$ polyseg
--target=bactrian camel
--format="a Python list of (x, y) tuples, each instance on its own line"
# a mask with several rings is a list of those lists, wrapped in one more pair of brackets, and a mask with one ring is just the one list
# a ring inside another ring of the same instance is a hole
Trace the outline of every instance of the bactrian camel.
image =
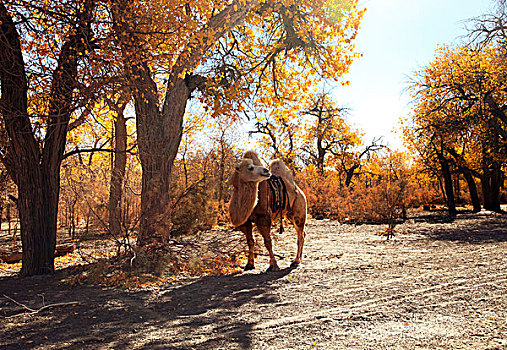
[[(283, 162), (278, 159), (271, 162), (268, 169), (263, 167), (256, 153), (252, 151), (247, 151), (239, 165), (237, 165), (231, 177), (232, 193), (229, 208), (232, 224), (246, 235), (248, 247), (248, 261), (244, 269), (249, 270), (254, 269), (254, 247), (255, 243), (252, 231), (254, 222), (264, 240), (264, 243), (269, 254), (270, 264), (268, 271), (275, 271), (279, 270), (272, 248), (272, 242), (270, 233), (272, 222), (278, 219), (282, 219), (281, 215), (287, 218), (294, 226), (297, 233), (297, 251), (296, 256), (290, 267), (296, 267), (301, 263), (305, 234), (305, 226), (307, 215), (307, 205), (306, 198), (303, 192), (295, 183), (291, 172)], [(276, 187), (273, 182), (277, 182)]]

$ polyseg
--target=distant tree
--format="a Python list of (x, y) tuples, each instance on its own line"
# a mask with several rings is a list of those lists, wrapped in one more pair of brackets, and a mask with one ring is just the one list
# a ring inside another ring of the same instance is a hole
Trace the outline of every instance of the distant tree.
[(378, 154), (386, 147), (382, 142), (382, 138), (374, 138), (370, 144), (365, 145), (363, 144), (355, 149), (347, 149), (346, 147), (340, 152), (334, 154), (337, 160), (335, 163), (335, 167), (341, 172), (345, 173), (345, 178), (344, 185), (347, 187), (351, 187), (354, 177), (361, 175), (361, 169), (365, 163), (369, 161), (374, 154)]
[(304, 116), (309, 117), (303, 138), (304, 142), (302, 149), (306, 156), (306, 163), (315, 165), (318, 170), (320, 175), (324, 177), (325, 168), (329, 166), (329, 158), (333, 155), (338, 155), (342, 149), (352, 145), (352, 147), (358, 142), (359, 136), (357, 132), (351, 129), (344, 119), (345, 109), (339, 107), (333, 102), (328, 94), (319, 94), (313, 100), (309, 102), (309, 107), (302, 111)]
[[(482, 194), (485, 208), (489, 210), (500, 211), (499, 191), (503, 181), (503, 168), (507, 159), (507, 125), (503, 120), (503, 109), (507, 102), (504, 85), (502, 59), (501, 51), (494, 47), (489, 46), (478, 50), (467, 48), (440, 48), (434, 61), (419, 73), (417, 78), (412, 85), (415, 101), (412, 127), (405, 130), (410, 142), (419, 149), (432, 149), (433, 158), (440, 166), (441, 173), (444, 179), (448, 203), (452, 192), (451, 167), (456, 167), (464, 176), (468, 184), (475, 211), (480, 209), (474, 177), (481, 179)], [(428, 155), (426, 151), (420, 153)]]
[(257, 118), (254, 129), (249, 131), (250, 136), (255, 135), (260, 136), (258, 141), (261, 149), (265, 150), (265, 156), (269, 159), (282, 159), (292, 170), (297, 167), (298, 152), (300, 144), (301, 132), (301, 119), (297, 112), (293, 111), (286, 113), (277, 110), (265, 116)]

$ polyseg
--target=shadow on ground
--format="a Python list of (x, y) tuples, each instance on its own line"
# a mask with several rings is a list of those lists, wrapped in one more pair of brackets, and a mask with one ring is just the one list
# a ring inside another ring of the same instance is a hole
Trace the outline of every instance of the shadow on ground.
[[(33, 349), (37, 348), (80, 349), (112, 348), (117, 349), (160, 349), (185, 348), (184, 344), (194, 344), (193, 348), (210, 348), (228, 344), (238, 348), (247, 349), (251, 347), (250, 332), (256, 321), (238, 319), (236, 313), (244, 304), (272, 304), (278, 300), (272, 283), (287, 275), (291, 270), (285, 269), (279, 272), (203, 277), (181, 285), (170, 285), (158, 292), (128, 292), (110, 288), (79, 286), (74, 288), (62, 287), (61, 276), (24, 278), (0, 278), (0, 315), (3, 319), (0, 326), (2, 337), (0, 349)], [(29, 314), (27, 310), (2, 296), (6, 295), (34, 309), (41, 308), (43, 297), (46, 304), (78, 301), (79, 305), (68, 305), (49, 308), (35, 314)]]
[[(443, 214), (435, 214), (424, 216), (420, 216), (412, 220), (415, 222), (435, 224), (424, 228), (419, 228), (418, 232), (427, 236), (432, 239), (442, 241), (450, 241), (468, 243), (484, 243), (507, 242), (507, 215), (494, 213), (489, 214), (479, 213), (473, 213), (469, 211), (458, 212), (458, 214), (455, 218), (451, 218), (447, 215)], [(492, 215), (497, 218), (494, 220), (489, 220)], [(437, 225), (446, 223), (451, 225)]]

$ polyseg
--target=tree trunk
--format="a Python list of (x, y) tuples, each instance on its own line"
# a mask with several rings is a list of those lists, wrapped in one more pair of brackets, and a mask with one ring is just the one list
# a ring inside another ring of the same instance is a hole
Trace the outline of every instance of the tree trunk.
[[(325, 172), (324, 173), (325, 164), (325, 160), (326, 150), (323, 148), (322, 143), (322, 137), (323, 136), (318, 133), (317, 140), (317, 160), (316, 158), (318, 172), (320, 176), (324, 176)], [(320, 129), (320, 125), (319, 126), (318, 124), (318, 129)], [(319, 118), (319, 124), (320, 124), (320, 116)]]
[(453, 183), (455, 195), (455, 200), (458, 204), (458, 205), (463, 203), (463, 199), (461, 195), (460, 178), (460, 173), (456, 173), (453, 180)]
[(502, 164), (497, 158), (502, 155), (501, 151), (502, 147), (499, 134), (490, 130), (489, 136), (485, 138), (482, 145), (482, 170), (481, 185), (483, 194), (484, 206), (485, 209), (497, 212), (501, 212), (500, 199), (500, 188), (502, 184)]
[(132, 85), (136, 111), (139, 153), (143, 172), (142, 179), (141, 210), (140, 230), (138, 240), (140, 246), (155, 242), (163, 243), (170, 233), (170, 189), (172, 169), (182, 137), (183, 116), (191, 91), (197, 87), (192, 85), (191, 77), (186, 74), (197, 68), (206, 52), (227, 32), (242, 22), (251, 9), (258, 4), (259, 0), (250, 0), (244, 1), (234, 0), (220, 12), (211, 17), (206, 25), (194, 32), (187, 45), (182, 50), (174, 64), (168, 79), (162, 111), (159, 107), (158, 90), (146, 58), (151, 56), (142, 45), (136, 36), (135, 25), (121, 20), (129, 17), (124, 13), (128, 7), (128, 1), (118, 0), (113, 3), (113, 16), (115, 20), (115, 29), (121, 42), (125, 62)]
[(181, 140), (183, 128), (183, 118), (187, 101), (190, 96), (190, 92), (183, 79), (176, 79), (167, 97), (170, 102), (165, 105), (161, 113), (156, 109), (148, 110), (142, 101), (136, 98), (136, 113), (138, 124), (138, 143), (143, 174), (142, 183), (140, 235), (137, 242), (142, 246), (152, 241), (164, 241), (169, 237), (171, 226), (170, 198), (172, 169)]
[(218, 182), (219, 180), (217, 193), (218, 205), (218, 211), (220, 220), (222, 219), (222, 215), (224, 211), (225, 202), (224, 195), (224, 184), (226, 180), (225, 177), (225, 166), (226, 152), (224, 143), (225, 143), (224, 131), (220, 140), (220, 157), (218, 167)]
[(455, 199), (454, 192), (452, 176), (450, 169), (449, 161), (442, 155), (438, 156), (441, 167), (442, 174), (444, 181), (444, 186), (449, 215), (451, 216), (455, 216), (457, 212), (456, 209)]
[[(458, 165), (460, 171), (463, 175), (467, 183), (473, 207), (473, 212), (478, 212), (481, 210), (481, 206), (480, 197), (479, 198), (477, 187), (474, 179), (473, 174), (469, 167), (467, 167), (466, 162), (462, 154), (460, 154), (452, 147), (448, 147), (447, 150), (452, 156), (455, 160)], [(459, 184), (459, 178), (458, 181)]]
[(473, 211), (478, 213), (481, 209), (481, 203), (480, 198), (478, 194), (477, 186), (475, 182), (474, 178), (472, 174), (469, 170), (464, 169), (463, 168), (462, 173), (467, 183), (473, 207)]
[(127, 142), (127, 133), (126, 120), (123, 114), (123, 108), (119, 108), (117, 111), (117, 115), (115, 121), (115, 133), (114, 137), (115, 141), (115, 152), (113, 153), (114, 161), (111, 176), (109, 200), (108, 204), (109, 218), (109, 230), (114, 237), (118, 237), (122, 234), (121, 225), (121, 203), (124, 178), (125, 174), (127, 155), (126, 156)]
[[(39, 274), (50, 273), (54, 270), (54, 249), (56, 241), (56, 228), (51, 226), (54, 203), (51, 203), (52, 193), (44, 188), (50, 181), (44, 181), (44, 175), (39, 164), (40, 152), (34, 137), (28, 114), (28, 88), (23, 58), (18, 33), (13, 21), (2, 2), (0, 2), (0, 69), (1, 93), (0, 110), (9, 139), (8, 152), (2, 159), (18, 188), (18, 206), (23, 252), (23, 260), (21, 272), (24, 276)], [(45, 197), (50, 194), (50, 198)]]
[(345, 170), (346, 174), (345, 185), (345, 187), (350, 187), (352, 180), (355, 174), (355, 172), (359, 167), (360, 164), (359, 163), (357, 163), (350, 167), (352, 168), (350, 168)]
[(485, 209), (497, 212), (501, 212), (500, 199), (500, 191), (502, 174), (501, 167), (497, 162), (490, 168), (483, 169), (483, 177), (481, 178), (481, 182)]
[(152, 78), (150, 70), (146, 62), (129, 62), (129, 75), (136, 78), (132, 83), (136, 86), (134, 96), (137, 125), (139, 154), (142, 168), (141, 217), (138, 244), (144, 246), (153, 242), (163, 242), (169, 237), (171, 225), (170, 216), (170, 187), (173, 163), (181, 140), (183, 128), (183, 118), (187, 101), (190, 96), (190, 91), (187, 86), (184, 79), (174, 77), (168, 85), (166, 104), (161, 112), (158, 106), (158, 97), (156, 84)]
[(21, 275), (26, 276), (45, 274), (54, 272), (54, 253), (56, 246), (57, 216), (58, 206), (59, 184), (59, 176), (50, 176), (36, 164), (31, 169), (27, 170), (23, 176), (19, 176), (18, 189), (18, 207), (21, 230), (22, 248), (23, 257), (22, 262)]

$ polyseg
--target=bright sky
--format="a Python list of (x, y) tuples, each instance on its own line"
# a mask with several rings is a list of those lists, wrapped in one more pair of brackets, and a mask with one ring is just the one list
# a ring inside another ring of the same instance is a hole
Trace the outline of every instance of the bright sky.
[(350, 82), (350, 86), (338, 88), (333, 92), (338, 105), (350, 108), (349, 121), (366, 132), (366, 142), (370, 142), (373, 137), (384, 136), (384, 140), (392, 147), (399, 148), (402, 143), (400, 136), (393, 132), (399, 129), (398, 120), (409, 113), (410, 96), (405, 91), (408, 78), (414, 71), (428, 64), (434, 56), (435, 50), (439, 44), (459, 44), (466, 32), (465, 28), (466, 20), (488, 12), (494, 5), (494, 0), (362, 0), (361, 6), (367, 8), (356, 42), (357, 51), (364, 55), (352, 64), (350, 72), (346, 77)]

